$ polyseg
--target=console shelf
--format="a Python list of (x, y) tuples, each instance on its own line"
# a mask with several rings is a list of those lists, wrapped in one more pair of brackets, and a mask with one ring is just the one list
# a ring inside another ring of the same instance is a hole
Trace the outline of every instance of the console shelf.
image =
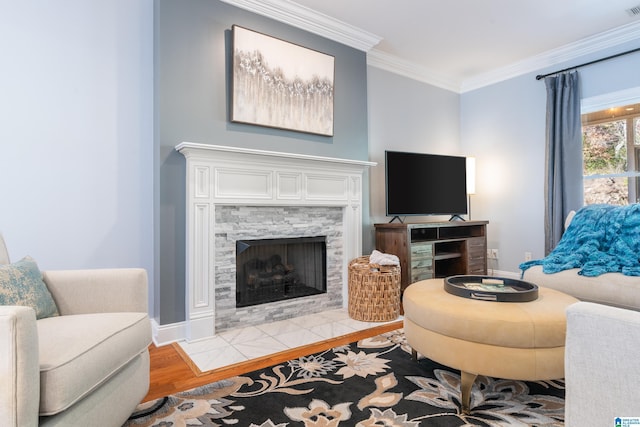
[(399, 257), (401, 266), (401, 288), (402, 292), (409, 284), (425, 279), (465, 274), (470, 275), (487, 275), (486, 238), (486, 226), (489, 221), (466, 221), (461, 222), (401, 223), (387, 223), (375, 224), (375, 233), (376, 249), (382, 252), (393, 254)]

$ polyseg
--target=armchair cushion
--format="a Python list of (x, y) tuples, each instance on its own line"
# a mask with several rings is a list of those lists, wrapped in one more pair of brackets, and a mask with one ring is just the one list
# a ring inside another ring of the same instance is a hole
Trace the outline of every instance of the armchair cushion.
[(147, 283), (147, 275), (145, 269), (135, 268), (112, 268), (110, 269), (71, 270), (51, 270), (43, 272), (43, 279), (54, 299), (61, 315), (109, 312), (147, 312), (147, 285), (140, 286)]
[(49, 415), (58, 413), (66, 409), (105, 383), (108, 379), (140, 354), (146, 351), (151, 339), (148, 317), (146, 313), (130, 312), (108, 313), (69, 315), (49, 318), (38, 321), (37, 325), (39, 340), (40, 380), (41, 389), (40, 398), (40, 415)]
[(36, 313), (36, 318), (40, 319), (53, 316), (58, 316), (58, 310), (50, 292), (43, 281), (41, 273), (35, 261), (29, 257), (26, 257), (21, 260), (12, 264), (0, 265), (0, 305), (10, 305), (25, 306), (33, 308)]

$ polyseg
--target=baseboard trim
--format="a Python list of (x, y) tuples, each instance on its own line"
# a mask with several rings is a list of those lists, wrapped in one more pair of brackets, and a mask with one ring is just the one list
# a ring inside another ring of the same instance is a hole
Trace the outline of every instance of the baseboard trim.
[(152, 331), (152, 340), (156, 346), (163, 346), (178, 341), (184, 340), (186, 337), (186, 332), (187, 326), (185, 321), (164, 325), (160, 325), (155, 319), (151, 319)]

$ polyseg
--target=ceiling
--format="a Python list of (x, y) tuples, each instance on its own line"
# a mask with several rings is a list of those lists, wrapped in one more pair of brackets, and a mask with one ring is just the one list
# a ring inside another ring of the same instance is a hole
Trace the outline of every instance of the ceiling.
[(358, 48), (368, 52), (368, 62), (451, 90), (462, 91), (473, 89), (510, 74), (515, 75), (556, 64), (590, 52), (638, 39), (640, 44), (640, 0), (339, 0), (222, 0), (235, 5), (256, 12)]

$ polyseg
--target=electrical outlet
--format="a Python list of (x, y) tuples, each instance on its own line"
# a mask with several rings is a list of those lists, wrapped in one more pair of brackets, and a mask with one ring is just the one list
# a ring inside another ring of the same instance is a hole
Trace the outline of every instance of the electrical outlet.
[(527, 261), (533, 260), (532, 259), (532, 253), (530, 252), (525, 252), (524, 256), (524, 260)]
[(496, 249), (487, 249), (487, 258), (497, 260), (498, 258), (498, 250)]

